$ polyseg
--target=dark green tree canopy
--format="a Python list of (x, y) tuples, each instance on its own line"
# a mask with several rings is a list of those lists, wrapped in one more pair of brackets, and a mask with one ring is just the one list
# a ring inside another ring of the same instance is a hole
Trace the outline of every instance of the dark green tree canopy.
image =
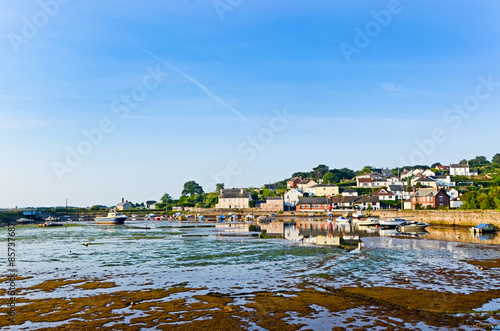
[(202, 195), (204, 192), (202, 188), (199, 184), (194, 181), (189, 181), (184, 184), (184, 187), (182, 191), (182, 195), (185, 196)]
[(161, 198), (162, 203), (166, 205), (172, 202), (173, 200), (171, 196), (167, 193), (165, 193)]
[(496, 164), (500, 164), (500, 153), (498, 153), (494, 155), (492, 159), (492, 163)]
[(222, 189), (226, 188), (225, 187), (224, 183), (217, 183), (216, 186), (215, 192), (219, 193), (221, 190)]

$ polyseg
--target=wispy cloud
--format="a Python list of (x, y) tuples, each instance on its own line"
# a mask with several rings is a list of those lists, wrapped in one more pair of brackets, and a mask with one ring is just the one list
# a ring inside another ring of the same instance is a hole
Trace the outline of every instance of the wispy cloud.
[(395, 84), (391, 83), (385, 83), (381, 85), (383, 86), (382, 87), (385, 92), (406, 92)]

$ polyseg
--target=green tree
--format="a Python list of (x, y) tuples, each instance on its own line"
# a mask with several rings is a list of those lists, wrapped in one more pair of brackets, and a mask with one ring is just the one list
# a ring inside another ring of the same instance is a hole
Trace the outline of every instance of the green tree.
[(337, 180), (336, 176), (332, 173), (328, 172), (330, 173), (326, 173), (323, 177), (323, 183), (326, 184), (333, 184), (337, 182)]
[(317, 180), (321, 178), (329, 171), (329, 167), (323, 164), (321, 164), (314, 168), (313, 169), (313, 176), (315, 180)]
[(477, 194), (473, 190), (462, 195), (461, 199), (463, 202), (463, 209), (478, 209), (479, 207), (477, 200)]
[(216, 186), (215, 192), (220, 193), (221, 189), (224, 189), (225, 187), (224, 183), (217, 183)]
[(171, 203), (173, 200), (171, 196), (167, 193), (165, 193), (161, 198), (161, 200), (162, 204), (166, 205)]
[(443, 165), (439, 162), (437, 162), (433, 164), (432, 163), (431, 168), (437, 168), (437, 166), (441, 166)]
[(194, 181), (189, 181), (184, 184), (184, 189), (183, 187), (182, 194), (183, 196), (187, 196), (202, 195), (204, 192), (202, 188), (199, 184)]
[(498, 153), (494, 155), (492, 159), (492, 163), (497, 164), (495, 165), (500, 165), (500, 153)]
[(364, 166), (362, 170), (357, 173), (357, 175), (367, 174), (373, 172), (373, 168), (370, 166)]
[(489, 162), (485, 156), (476, 156), (476, 158), (469, 161), (469, 165), (472, 167), (481, 167), (488, 164)]

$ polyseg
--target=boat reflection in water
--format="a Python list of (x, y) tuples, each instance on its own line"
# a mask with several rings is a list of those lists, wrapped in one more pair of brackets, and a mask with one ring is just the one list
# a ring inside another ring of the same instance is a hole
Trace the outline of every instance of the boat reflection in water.
[(375, 226), (359, 226), (356, 222), (348, 223), (342, 223), (329, 220), (320, 220), (302, 219), (304, 220), (275, 221), (265, 224), (261, 224), (261, 229), (267, 232), (268, 235), (275, 236), (281, 236), (287, 240), (307, 245), (338, 246), (346, 244), (354, 245), (358, 243), (365, 237), (385, 237), (389, 236), (406, 237), (423, 237), (430, 233), (424, 229), (406, 233), (395, 229), (383, 228)]

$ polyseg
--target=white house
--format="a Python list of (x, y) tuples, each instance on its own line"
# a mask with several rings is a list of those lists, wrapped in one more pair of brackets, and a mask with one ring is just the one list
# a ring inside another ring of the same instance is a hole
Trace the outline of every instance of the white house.
[(307, 189), (312, 187), (318, 184), (313, 180), (307, 179), (305, 179), (297, 184), (297, 188), (302, 192), (307, 192)]
[(450, 208), (453, 209), (459, 208), (463, 205), (463, 201), (461, 201), (460, 197), (458, 197), (450, 200)]
[(298, 202), (300, 197), (303, 197), (303, 193), (300, 191), (296, 189), (292, 189), (287, 192), (286, 192), (284, 196), (284, 200), (285, 206), (292, 207), (296, 206)]
[(405, 170), (401, 175), (401, 179), (406, 179), (412, 176), (421, 176), (424, 171), (423, 169), (415, 169), (413, 170)]
[(410, 198), (410, 196), (411, 192), (407, 192), (406, 189), (406, 185), (389, 185), (388, 187), (388, 191), (392, 192), (398, 199), (403, 199), (405, 200)]
[(249, 202), (252, 200), (251, 193), (246, 190), (247, 189), (222, 189), (219, 198), (219, 202), (216, 206), (216, 208), (228, 209), (232, 209), (237, 208), (237, 209), (244, 208), (249, 208)]
[(379, 200), (383, 201), (387, 200), (394, 201), (396, 200), (396, 195), (393, 193), (385, 189), (382, 188), (373, 193), (374, 198), (375, 197), (378, 197), (379, 199)]
[(358, 196), (358, 192), (356, 190), (352, 189), (347, 189), (342, 192), (342, 196)]
[(468, 164), (451, 164), (450, 167), (450, 175), (453, 176), (470, 176), (470, 168)]
[(437, 174), (429, 169), (428, 169), (426, 170), (422, 173), (423, 176), (432, 177), (430, 176), (434, 176)]
[(448, 189), (447, 193), (450, 197), (452, 199), (458, 198), (460, 194), (459, 193), (456, 189), (453, 188), (449, 190)]

